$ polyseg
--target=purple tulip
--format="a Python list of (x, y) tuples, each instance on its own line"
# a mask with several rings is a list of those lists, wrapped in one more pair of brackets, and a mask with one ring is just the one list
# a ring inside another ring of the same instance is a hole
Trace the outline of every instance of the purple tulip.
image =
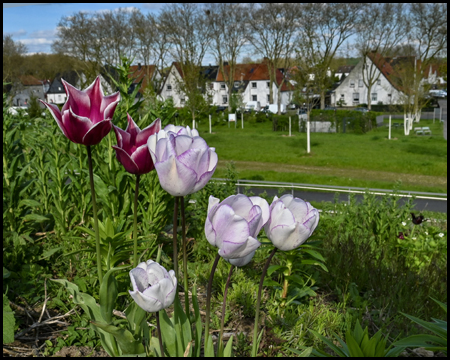
[(160, 131), (161, 127), (161, 120), (157, 119), (150, 125), (141, 131), (128, 113), (127, 115), (128, 125), (125, 131), (114, 125), (113, 126), (116, 135), (118, 146), (112, 146), (116, 151), (116, 156), (119, 162), (125, 167), (126, 171), (132, 174), (145, 174), (154, 169), (154, 165), (148, 149), (147, 141), (150, 136)]
[(148, 140), (148, 147), (162, 187), (165, 190), (173, 196), (183, 196), (194, 193), (203, 188), (211, 178), (217, 165), (218, 159), (215, 149), (208, 146), (204, 139), (200, 137), (198, 131), (194, 129), (186, 128), (179, 126), (169, 125), (156, 134), (150, 136)]
[(259, 197), (250, 197), (240, 194), (230, 196), (220, 203), (220, 200), (212, 196), (209, 197), (208, 213), (205, 225), (205, 234), (208, 241), (211, 245), (219, 248), (219, 255), (235, 266), (244, 266), (251, 260), (260, 243), (257, 239), (259, 232), (269, 217), (269, 206), (266, 200)]
[(63, 84), (68, 97), (60, 112), (58, 106), (40, 101), (47, 107), (65, 136), (74, 143), (82, 144), (88, 146), (97, 144), (110, 132), (112, 125), (111, 121), (116, 107), (120, 99), (119, 91), (109, 96), (104, 96), (100, 82), (100, 77), (97, 78), (86, 90), (82, 91), (77, 89), (62, 79)]
[(267, 236), (272, 242), (274, 246), (280, 250), (285, 251), (293, 250), (305, 242), (311, 236), (317, 225), (319, 220), (319, 214), (318, 210), (312, 207), (310, 203), (298, 198), (294, 198), (291, 194), (287, 194), (279, 198), (275, 195), (274, 200), (270, 206), (270, 217), (265, 226), (265, 231)]

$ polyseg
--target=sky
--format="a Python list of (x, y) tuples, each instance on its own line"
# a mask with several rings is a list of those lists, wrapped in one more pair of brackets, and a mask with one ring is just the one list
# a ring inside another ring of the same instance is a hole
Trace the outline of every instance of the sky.
[(41, 52), (46, 53), (51, 53), (51, 45), (56, 38), (56, 31), (57, 25), (62, 17), (69, 16), (80, 11), (92, 12), (108, 10), (113, 10), (120, 7), (125, 8), (136, 7), (145, 15), (149, 12), (156, 13), (165, 3), (112, 3), (108, 4), (100, 3), (52, 3), (30, 4), (24, 3), (20, 6), (16, 3), (3, 3), (3, 34), (8, 34), (12, 35), (14, 41), (20, 41), (26, 45), (29, 54)]

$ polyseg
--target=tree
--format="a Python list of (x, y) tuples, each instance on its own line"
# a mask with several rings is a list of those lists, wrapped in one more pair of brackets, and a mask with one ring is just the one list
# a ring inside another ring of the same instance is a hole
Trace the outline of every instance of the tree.
[(182, 93), (187, 97), (186, 106), (192, 114), (193, 126), (195, 126), (195, 120), (197, 113), (203, 109), (207, 104), (204, 94), (207, 88), (206, 84), (206, 80), (202, 73), (202, 62), (211, 41), (211, 31), (208, 16), (198, 4), (194, 3), (173, 3), (163, 8), (159, 16), (160, 30), (165, 33), (167, 40), (170, 44), (169, 52), (179, 67), (180, 71), (181, 79), (177, 84), (178, 92)]
[(402, 3), (368, 3), (365, 12), (364, 21), (360, 23), (357, 29), (357, 36), (356, 47), (363, 62), (363, 67), (362, 76), (363, 82), (367, 88), (367, 99), (368, 109), (371, 110), (371, 100), (372, 88), (380, 77), (381, 73), (379, 70), (378, 62), (400, 43), (405, 40), (407, 29), (405, 18), (404, 7)]
[(339, 49), (349, 37), (355, 34), (364, 7), (364, 3), (306, 3), (301, 5), (300, 11), (302, 15), (298, 45), (297, 49), (299, 57), (303, 63), (310, 62), (315, 70), (316, 83), (319, 88), (321, 99), (321, 108), (325, 108), (325, 96), (332, 83), (329, 77), (330, 65), (337, 54)]
[[(248, 14), (244, 6), (240, 3), (211, 3), (207, 13), (210, 21), (209, 23), (213, 40), (212, 49), (216, 60), (219, 66), (220, 71), (223, 75), (228, 91), (228, 110), (231, 111), (232, 106), (231, 102), (232, 94), (235, 78), (237, 59), (249, 36), (248, 19)], [(225, 62), (227, 62), (228, 66), (224, 66)]]
[(8, 34), (3, 34), (3, 83), (11, 83), (16, 82), (18, 78), (21, 74), (21, 67), (24, 61), (23, 55), (26, 53), (27, 49), (25, 45), (19, 41), (15, 42), (12, 37), (12, 36)]
[(274, 102), (273, 89), (273, 85), (276, 85), (278, 94), (277, 98), (278, 108), (278, 114), (281, 114), (281, 89), (286, 80), (287, 71), (282, 72), (282, 78), (277, 80), (277, 67), (288, 68), (291, 58), (294, 54), (294, 46), (299, 25), (300, 5), (296, 3), (262, 3), (258, 4), (250, 3), (248, 6), (249, 22), (252, 32), (250, 35), (249, 40), (259, 54), (266, 58), (267, 64), (269, 70), (270, 84), (269, 88), (270, 94), (270, 102)]

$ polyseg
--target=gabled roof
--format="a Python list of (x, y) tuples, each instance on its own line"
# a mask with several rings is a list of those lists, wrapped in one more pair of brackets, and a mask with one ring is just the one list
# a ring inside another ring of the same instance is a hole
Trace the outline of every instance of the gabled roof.
[(342, 65), (344, 66), (340, 66), (336, 72), (337, 73), (342, 73), (342, 74), (346, 73), (350, 73), (355, 67), (354, 65)]
[(42, 81), (31, 75), (24, 75), (20, 76), (20, 81), (22, 85), (27, 86), (37, 86), (42, 85), (43, 81)]
[(134, 83), (139, 83), (142, 79), (142, 83), (141, 88), (144, 89), (148, 86), (156, 71), (156, 65), (132, 65), (131, 67), (130, 65), (131, 74), (129, 74), (129, 77), (134, 77)]
[(67, 71), (69, 72), (59, 73), (57, 74), (51, 83), (49, 88), (47, 92), (47, 94), (65, 94), (65, 90), (63, 85), (61, 81), (61, 78), (68, 82), (70, 84), (77, 87), (78, 75), (75, 71)]

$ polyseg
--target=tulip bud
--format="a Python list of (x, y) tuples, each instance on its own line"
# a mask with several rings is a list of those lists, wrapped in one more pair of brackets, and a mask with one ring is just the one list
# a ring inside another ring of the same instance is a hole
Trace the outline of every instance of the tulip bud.
[(149, 259), (147, 262), (142, 262), (135, 268), (130, 271), (130, 278), (132, 283), (133, 291), (128, 291), (139, 307), (148, 312), (157, 312), (170, 306), (174, 301), (176, 293), (177, 284), (177, 280), (175, 276), (175, 272), (172, 270), (168, 271), (163, 267), (157, 263)]
[(212, 196), (209, 197), (208, 213), (205, 225), (205, 234), (207, 239), (210, 244), (219, 248), (219, 255), (235, 266), (244, 266), (251, 260), (260, 243), (257, 239), (259, 232), (269, 217), (269, 206), (266, 200), (259, 197), (250, 197), (240, 194), (230, 196), (220, 203), (220, 200)]
[(312, 207), (310, 203), (298, 198), (294, 198), (291, 194), (287, 194), (279, 198), (276, 195), (270, 207), (270, 217), (265, 226), (265, 231), (267, 236), (272, 242), (274, 246), (280, 250), (285, 251), (293, 250), (305, 242), (311, 236), (317, 225), (319, 220), (319, 214), (318, 210)]
[(210, 148), (206, 143), (204, 139), (200, 137), (197, 130), (173, 125), (168, 125), (165, 129), (160, 131), (156, 134), (150, 136), (148, 140), (148, 147), (162, 187), (165, 190), (173, 196), (183, 196), (194, 193), (204, 187), (213, 175), (218, 162), (218, 158), (214, 148)]
[(100, 81), (100, 77), (97, 78), (86, 90), (82, 91), (77, 89), (62, 79), (63, 84), (67, 95), (67, 100), (60, 111), (57, 105), (40, 101), (47, 107), (65, 136), (72, 142), (89, 146), (98, 144), (110, 131), (112, 126), (111, 120), (117, 105), (120, 100), (120, 96), (119, 91), (109, 96), (104, 96)]
[(116, 156), (119, 162), (124, 166), (126, 171), (132, 174), (139, 174), (139, 175), (147, 173), (154, 169), (154, 165), (148, 149), (147, 141), (150, 136), (160, 131), (161, 125), (160, 119), (157, 119), (150, 125), (141, 131), (128, 113), (127, 113), (128, 125), (125, 131), (116, 126), (113, 125), (118, 144), (117, 146), (112, 146), (116, 151)]

